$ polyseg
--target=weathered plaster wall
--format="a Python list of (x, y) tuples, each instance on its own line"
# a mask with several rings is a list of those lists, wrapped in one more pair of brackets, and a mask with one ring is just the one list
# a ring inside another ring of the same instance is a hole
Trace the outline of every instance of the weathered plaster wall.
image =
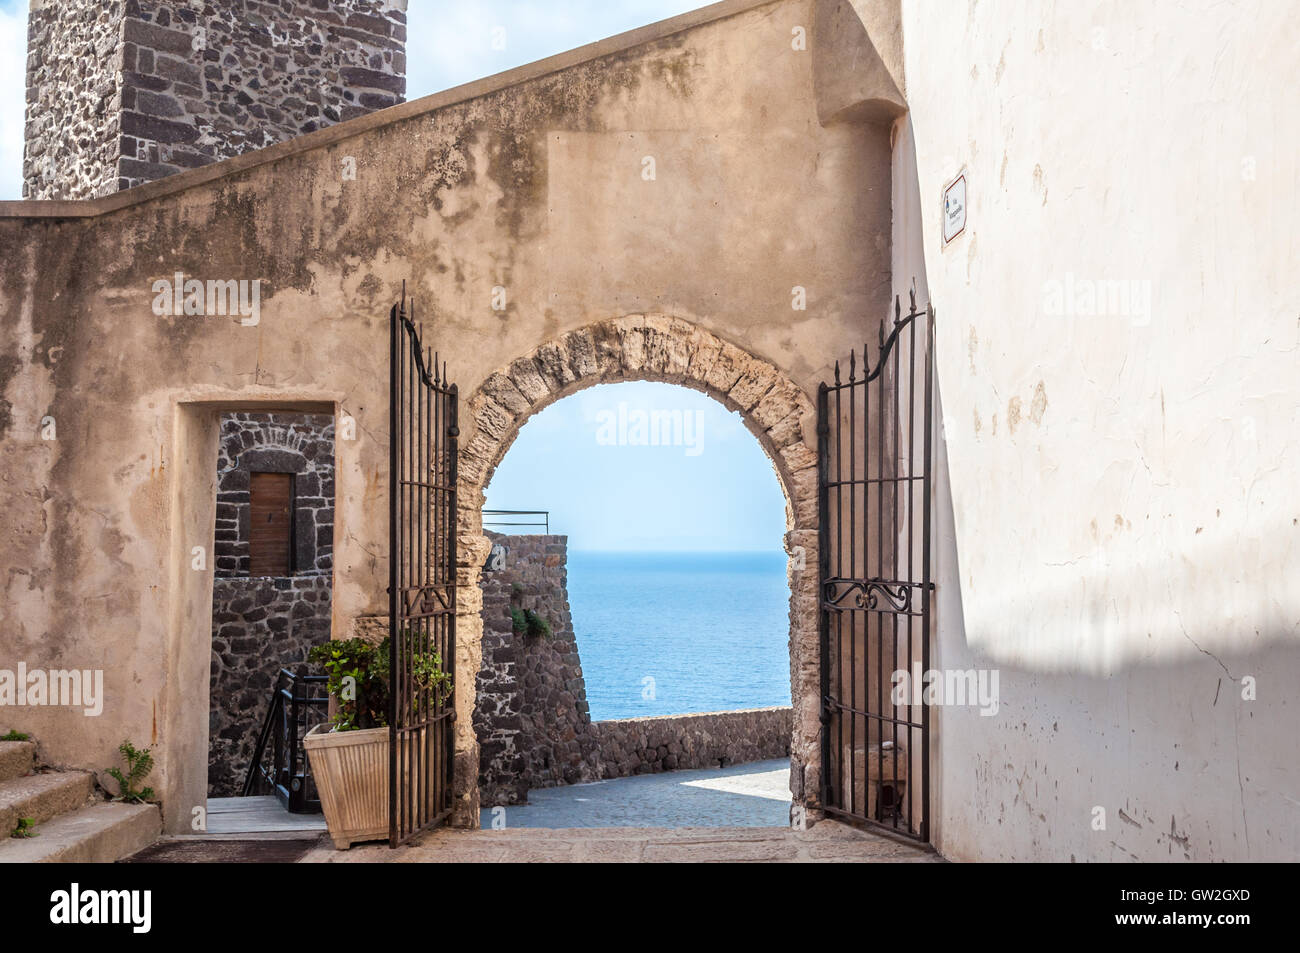
[[(387, 310), (407, 278), (429, 332), (463, 393), (459, 672), (478, 672), (481, 623), (477, 579), (487, 548), (477, 522), (482, 484), (495, 460), (469, 453), (478, 433), (467, 406), (489, 375), (561, 338), (574, 381), (549, 383), (532, 357), (545, 391), (532, 393), (478, 449), (503, 451), (527, 414), (577, 386), (624, 377), (672, 378), (705, 389), (745, 412), (774, 461), (791, 503), (791, 546), (816, 556), (811, 395), (844, 342), (862, 339), (862, 314), (881, 314), (889, 290), (889, 133), (880, 125), (818, 122), (809, 51), (792, 48), (792, 29), (812, 22), (807, 0), (758, 4), (735, 0), (603, 44), (95, 202), (0, 206), (0, 249), (14, 265), (0, 279), (0, 388), (6, 404), (3, 547), (5, 656), (106, 669), (107, 714), (94, 721), (43, 708), (22, 716), (63, 763), (103, 765), (123, 736), (159, 744), (158, 782), (170, 831), (184, 829), (203, 794), (212, 573), (191, 569), (191, 547), (211, 542), (218, 414), (231, 409), (330, 412), (356, 428), (337, 440), (333, 632), (340, 637), (386, 609)], [(153, 283), (179, 271), (192, 278), (261, 280), (259, 318), (156, 315)], [(795, 795), (816, 797), (816, 622), (791, 634), (796, 706)], [(457, 695), (458, 823), (475, 824), (477, 760), (471, 692)], [(815, 618), (815, 573), (793, 570), (792, 623)], [(589, 361), (567, 347), (599, 324), (602, 346)], [(40, 440), (44, 415), (58, 421), (58, 440)], [(732, 364), (756, 371), (743, 385), (724, 372)], [(793, 287), (807, 288), (807, 310), (792, 310)]]
[[(1300, 16), (1282, 3), (938, 5), (903, 2), (908, 118), (895, 127), (894, 272), (901, 288), (913, 273), (937, 309), (938, 388), (946, 440), (939, 458), (937, 666), (999, 669), (1001, 703), (995, 718), (964, 707), (937, 710), (937, 844), (957, 859), (1148, 860), (1293, 860), (1300, 855), (1300, 733), (1296, 732), (1300, 659), (1300, 362), (1300, 291), (1290, 278), (1297, 256), (1291, 197), (1300, 178), (1293, 118), (1300, 113)], [(963, 167), (969, 183), (967, 232), (945, 248), (939, 239), (943, 186)], [(1139, 284), (1129, 306), (1100, 313), (1080, 295), (1059, 306), (1056, 292), (1108, 281)], [(1257, 679), (1256, 700), (1242, 699), (1246, 676)], [(1105, 830), (1095, 829), (1096, 807), (1105, 809)]]

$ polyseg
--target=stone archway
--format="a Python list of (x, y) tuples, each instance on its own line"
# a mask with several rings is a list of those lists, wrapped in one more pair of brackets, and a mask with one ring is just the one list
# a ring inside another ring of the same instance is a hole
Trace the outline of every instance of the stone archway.
[[(813, 810), (819, 807), (820, 757), (817, 568), (818, 509), (814, 406), (806, 393), (778, 368), (691, 322), (666, 315), (634, 315), (600, 322), (563, 334), (488, 376), (477, 390), (464, 397), (460, 413), (459, 496), (458, 669), (477, 672), (481, 659), (482, 626), (479, 575), (489, 547), (480, 522), (485, 487), (524, 423), (537, 412), (564, 397), (596, 384), (629, 381), (656, 381), (686, 386), (706, 393), (739, 414), (771, 460), (786, 499), (786, 547), (790, 590), (790, 664), (793, 719), (791, 787), (795, 802)], [(478, 749), (472, 726), (473, 692), (460, 694), (457, 701), (456, 824), (477, 826)]]

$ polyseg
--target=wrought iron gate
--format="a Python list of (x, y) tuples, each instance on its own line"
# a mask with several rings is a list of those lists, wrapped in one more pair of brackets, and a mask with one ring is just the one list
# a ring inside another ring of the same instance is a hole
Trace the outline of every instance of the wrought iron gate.
[[(439, 370), (437, 357), (423, 347), (419, 330), (407, 314), (405, 289), (402, 302), (391, 311), (390, 383), (390, 578), (389, 582), (390, 680), (390, 772), (389, 777), (390, 843), (394, 848), (419, 832), (442, 822), (451, 812), (454, 744), (456, 566), (457, 388), (447, 380), (445, 362)], [(436, 660), (450, 676), (450, 692), (429, 675)]]
[(877, 825), (922, 841), (929, 839), (929, 712), (921, 697), (923, 673), (929, 671), (931, 614), (930, 509), (931, 487), (933, 310), (917, 311), (914, 291), (906, 316), (896, 298), (892, 329), (881, 322), (874, 366), (865, 345), (860, 372), (856, 352), (850, 354), (846, 381), (837, 361), (833, 383), (820, 385), (818, 396), (821, 616), (822, 803), (827, 814)]

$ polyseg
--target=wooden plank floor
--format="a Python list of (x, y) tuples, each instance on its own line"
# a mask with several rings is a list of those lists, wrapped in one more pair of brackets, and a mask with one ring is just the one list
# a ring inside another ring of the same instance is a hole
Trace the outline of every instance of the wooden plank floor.
[(253, 834), (322, 833), (326, 831), (326, 823), (323, 814), (292, 814), (286, 811), (273, 795), (250, 797), (210, 798), (207, 802), (207, 832), (191, 836), (227, 836), (237, 834)]

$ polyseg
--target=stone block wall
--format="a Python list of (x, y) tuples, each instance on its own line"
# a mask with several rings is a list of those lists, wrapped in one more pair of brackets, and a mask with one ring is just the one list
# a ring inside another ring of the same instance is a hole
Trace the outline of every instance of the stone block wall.
[(32, 0), (28, 17), (24, 170), (24, 198), (91, 198), (117, 190), (120, 145), (120, 82), (123, 2), (96, 3), (85, 0)]
[(601, 777), (612, 778), (690, 768), (724, 767), (755, 761), (789, 757), (792, 728), (792, 707), (782, 706), (756, 709), (601, 721), (592, 723), (601, 759)]
[[(502, 569), (482, 573), (483, 663), (478, 676), (474, 724), (480, 747), (480, 803), (486, 805), (525, 803), (528, 789), (599, 779), (600, 772), (582, 670), (567, 597), (567, 537), (552, 535), (485, 535), (508, 548)], [(551, 624), (549, 637), (514, 632), (510, 607), (536, 612)]]
[(318, 574), (295, 577), (227, 577), (214, 579), (212, 656), (210, 688), (209, 797), (238, 796), (251, 760), (278, 671), (283, 667), (296, 671), (305, 663), (310, 648), (329, 640), (331, 633), (331, 576)]
[[(237, 795), (248, 768), (279, 668), (299, 669), (306, 661), (309, 649), (331, 638), (334, 486), (334, 419), (328, 415), (234, 412), (223, 415), (217, 462), (217, 508), (215, 529), (209, 743), (209, 797)], [(257, 471), (294, 473), (294, 572), (288, 577), (250, 577), (249, 572), (249, 474)]]
[(28, 28), (26, 149), (24, 162), (25, 198), (93, 198), (278, 142), (405, 100), (406, 0), (110, 0), (32, 0)]
[(216, 576), (247, 576), (249, 569), (250, 474), (254, 472), (294, 473), (294, 573), (331, 573), (333, 568), (334, 470), (334, 419), (328, 415), (238, 412), (223, 415), (218, 460), (217, 508), (214, 553)]

